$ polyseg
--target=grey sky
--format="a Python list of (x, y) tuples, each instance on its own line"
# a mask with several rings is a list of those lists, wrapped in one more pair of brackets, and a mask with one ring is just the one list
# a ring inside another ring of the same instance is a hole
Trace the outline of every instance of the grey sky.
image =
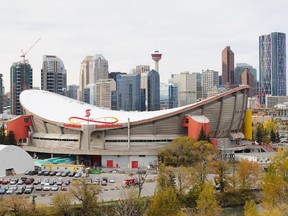
[(245, 62), (252, 65), (258, 70), (258, 36), (276, 31), (288, 33), (288, 0), (282, 0), (192, 0), (108, 0), (104, 1), (96, 0), (51, 0), (47, 1), (27, 0), (2, 1), (0, 8), (0, 71), (3, 75), (5, 90), (10, 92), (10, 67), (13, 62), (20, 61), (21, 49), (26, 50), (40, 37), (42, 38), (26, 56), (33, 68), (34, 86), (41, 86), (41, 76), (42, 58), (44, 54), (55, 55), (62, 59), (67, 70), (68, 84), (78, 84), (80, 63), (86, 56), (101, 53), (109, 62), (109, 71), (121, 71), (128, 72), (138, 64), (148, 64), (154, 69), (154, 65), (150, 54), (157, 49), (163, 54), (162, 59), (159, 64), (161, 80), (166, 82), (172, 73), (178, 73), (182, 71), (199, 72), (203, 69), (212, 69), (221, 72), (221, 50), (229, 44), (235, 55), (235, 63)]

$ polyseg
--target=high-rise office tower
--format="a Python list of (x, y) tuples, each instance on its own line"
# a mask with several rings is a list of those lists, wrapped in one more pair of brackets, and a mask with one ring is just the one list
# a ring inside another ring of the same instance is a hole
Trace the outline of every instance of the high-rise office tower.
[(137, 74), (144, 73), (146, 72), (147, 74), (150, 70), (150, 66), (148, 65), (137, 65), (136, 68), (136, 70), (133, 70), (133, 74)]
[(155, 70), (150, 70), (147, 75), (148, 87), (148, 100), (147, 98), (148, 104), (148, 111), (153, 111), (160, 110), (160, 78), (159, 73)]
[(3, 107), (4, 93), (3, 79), (3, 75), (1, 73), (0, 76), (0, 114), (4, 113), (3, 112)]
[(79, 90), (79, 94), (78, 96), (81, 101), (83, 100), (83, 89), (89, 84), (95, 84), (97, 80), (102, 79), (108, 79), (108, 73), (109, 75), (108, 66), (108, 62), (104, 57), (104, 56), (100, 54), (97, 54), (92, 57), (93, 56), (86, 56), (84, 60), (81, 63), (80, 69)]
[(117, 110), (132, 111), (142, 110), (141, 109), (141, 98), (140, 79), (140, 74), (136, 75), (129, 74), (123, 75), (125, 74), (118, 74), (116, 79), (117, 81)]
[(253, 88), (251, 87), (250, 86), (249, 94), (255, 96), (253, 95), (257, 95), (257, 70), (250, 65), (246, 63), (237, 63), (236, 66), (234, 76), (234, 81), (236, 86), (239, 86), (241, 83), (241, 76), (243, 72), (247, 69), (253, 74), (254, 80)]
[(91, 84), (95, 84), (97, 80), (102, 79), (108, 79), (108, 73), (109, 75), (108, 66), (108, 62), (104, 57), (102, 54), (97, 54), (93, 56), (92, 73), (90, 73), (89, 82)]
[(194, 103), (198, 100), (196, 100), (197, 96), (197, 78), (196, 74), (191, 74), (188, 72), (182, 72), (179, 74), (172, 74), (171, 79), (172, 82), (177, 83), (178, 87), (178, 107), (183, 106)]
[(85, 86), (83, 90), (83, 102), (90, 104), (90, 84), (89, 84)]
[(259, 63), (260, 85), (260, 103), (265, 105), (265, 96), (266, 94), (274, 96), (286, 96), (286, 33), (274, 32), (267, 35), (263, 35), (259, 37)]
[[(33, 87), (33, 70), (31, 66), (27, 60), (24, 61), (13, 63), (10, 69), (10, 84), (11, 104), (11, 113), (15, 115), (19, 115), (23, 114), (22, 108), (20, 104), (19, 97), (21, 92), (25, 89), (32, 89)], [(24, 74), (24, 70), (26, 75), (26, 80), (25, 78), (26, 83), (24, 85), (24, 80), (23, 78)]]
[(159, 61), (161, 60), (162, 56), (162, 54), (158, 53), (160, 52), (156, 50), (152, 55), (151, 53), (152, 58), (155, 62), (155, 69), (159, 74)]
[(178, 107), (178, 87), (177, 83), (170, 82), (168, 88), (169, 106), (169, 110), (170, 108), (174, 108)]
[(52, 55), (44, 55), (43, 58), (41, 73), (41, 89), (47, 91), (62, 95), (66, 95), (67, 83), (67, 75), (65, 67), (62, 60), (56, 56)]
[(78, 85), (72, 84), (73, 85), (68, 85), (67, 87), (66, 96), (73, 99), (77, 100), (78, 90), (79, 86)]
[(105, 108), (112, 109), (112, 91), (115, 91), (116, 89), (116, 82), (113, 80), (115, 79), (101, 79), (96, 82), (96, 106)]
[(249, 90), (248, 96), (251, 97), (255, 96), (254, 76), (250, 70), (246, 68), (242, 74), (241, 75), (241, 85), (249, 85), (250, 89)]
[(208, 94), (208, 92), (212, 90), (214, 86), (219, 84), (219, 76), (217, 71), (211, 70), (205, 70), (207, 71), (202, 71), (202, 90), (203, 98), (207, 98)]
[(226, 46), (222, 52), (222, 85), (223, 85), (228, 88), (233, 88), (234, 80), (234, 54), (232, 50), (231, 51), (230, 46)]
[(89, 83), (90, 65), (91, 62), (91, 69), (92, 67), (92, 62), (93, 56), (86, 56), (84, 60), (81, 63), (80, 68), (79, 85), (78, 96), (78, 100), (83, 101), (85, 100), (83, 98), (84, 94), (84, 89)]
[(141, 94), (144, 94), (140, 97), (144, 100), (143, 102), (145, 103), (141, 106), (144, 106), (144, 110), (148, 110), (148, 100), (147, 102), (148, 98), (148, 76), (147, 78), (148, 73), (147, 72), (144, 72), (140, 73), (140, 82)]

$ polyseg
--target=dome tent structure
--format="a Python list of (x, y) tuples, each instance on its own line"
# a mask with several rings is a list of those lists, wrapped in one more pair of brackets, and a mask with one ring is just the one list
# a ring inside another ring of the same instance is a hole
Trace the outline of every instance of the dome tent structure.
[(8, 173), (15, 174), (23, 173), (27, 170), (33, 170), (34, 168), (34, 162), (31, 156), (24, 150), (19, 147), (11, 145), (0, 145), (0, 177), (6, 176)]

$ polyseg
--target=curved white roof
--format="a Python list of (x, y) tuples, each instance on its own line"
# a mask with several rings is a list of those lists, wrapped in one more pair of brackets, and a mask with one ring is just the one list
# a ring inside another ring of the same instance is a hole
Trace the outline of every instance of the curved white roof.
[(15, 174), (23, 173), (27, 170), (33, 170), (34, 168), (34, 162), (31, 156), (24, 150), (19, 147), (11, 145), (0, 145), (0, 177), (5, 176), (6, 174), (6, 170), (9, 169), (13, 169), (17, 173)]
[[(185, 106), (172, 109), (163, 110), (157, 111), (142, 112), (132, 111), (119, 111), (104, 109), (57, 94), (51, 92), (40, 90), (24, 90), (20, 95), (20, 102), (22, 106), (30, 112), (36, 115), (49, 121), (65, 123), (69, 123), (69, 117), (76, 117), (85, 118), (86, 112), (87, 109), (91, 109), (91, 114), (89, 118), (101, 121), (105, 121), (110, 122), (115, 120), (108, 117), (114, 117), (118, 119), (118, 123), (127, 123), (129, 117), (130, 122), (140, 121), (156, 117), (174, 112), (182, 109), (190, 105)], [(76, 123), (83, 124), (87, 124), (87, 121), (80, 121), (74, 118), (73, 121), (79, 121)], [(90, 123), (93, 124), (98, 124), (96, 123)]]

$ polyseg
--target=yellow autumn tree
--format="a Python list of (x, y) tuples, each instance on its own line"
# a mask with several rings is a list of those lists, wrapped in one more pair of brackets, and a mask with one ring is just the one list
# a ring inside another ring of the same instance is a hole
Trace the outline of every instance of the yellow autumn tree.
[(242, 160), (238, 163), (236, 171), (238, 179), (239, 187), (240, 190), (249, 190), (253, 188), (251, 187), (258, 187), (257, 183), (258, 183), (260, 179), (261, 169), (260, 165), (256, 162), (252, 162), (247, 160)]
[(250, 200), (246, 201), (244, 208), (244, 216), (259, 216), (259, 215), (255, 202), (253, 200)]
[(200, 192), (199, 197), (197, 201), (197, 208), (196, 206), (198, 216), (220, 216), (222, 211), (222, 210), (215, 196), (215, 191), (213, 183), (210, 181), (206, 182), (205, 182), (203, 186), (203, 190)]

